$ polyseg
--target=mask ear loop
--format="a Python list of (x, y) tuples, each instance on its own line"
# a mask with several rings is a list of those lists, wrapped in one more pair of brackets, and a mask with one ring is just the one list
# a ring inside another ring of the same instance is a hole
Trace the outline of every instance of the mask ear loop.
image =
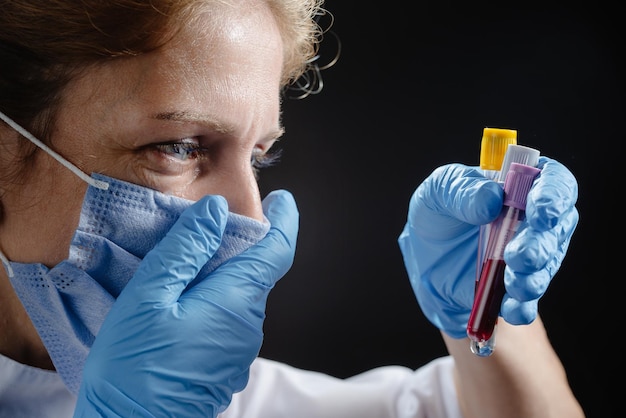
[(38, 147), (44, 151), (83, 180), (90, 185), (99, 189), (106, 190), (109, 188), (109, 183), (105, 181), (94, 179), (83, 172), (76, 166), (57, 153), (10, 118), (0, 111), (0, 118), (15, 130)]
[[(76, 166), (57, 153), (10, 118), (1, 111), (0, 112), (0, 118), (16, 131), (52, 157), (79, 177), (90, 185), (99, 189), (106, 190), (109, 188), (109, 183), (105, 181), (94, 179), (83, 172)], [(13, 277), (13, 270), (8, 259), (0, 248), (0, 260), (4, 265), (9, 277)]]
[(4, 254), (0, 248), (0, 260), (3, 264), (5, 267), (5, 269), (9, 278), (12, 278), (14, 273), (13, 274), (13, 270), (8, 259)]

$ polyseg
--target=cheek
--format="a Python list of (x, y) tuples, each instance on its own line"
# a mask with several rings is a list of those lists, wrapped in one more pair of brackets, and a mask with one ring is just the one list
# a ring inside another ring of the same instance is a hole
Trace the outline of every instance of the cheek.
[(16, 199), (14, 195), (6, 197), (2, 202), (5, 213), (0, 241), (0, 245), (8, 258), (13, 261), (28, 263), (41, 263), (47, 266), (52, 267), (68, 257), (69, 246), (79, 221), (82, 198), (84, 194), (84, 187), (74, 187), (74, 194), (67, 192), (67, 188), (51, 188), (47, 189), (31, 187), (27, 196), (23, 195)]
[(37, 236), (41, 238), (41, 243), (47, 247), (48, 253), (45, 258), (48, 264), (56, 264), (67, 257), (69, 246), (78, 224), (82, 205), (87, 185), (73, 174), (69, 173), (58, 174), (46, 189), (42, 190), (37, 200), (40, 210), (33, 221), (33, 228), (36, 229)]

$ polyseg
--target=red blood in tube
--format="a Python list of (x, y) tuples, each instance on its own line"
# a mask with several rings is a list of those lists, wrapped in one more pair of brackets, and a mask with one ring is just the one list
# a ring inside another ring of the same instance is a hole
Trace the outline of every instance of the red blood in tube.
[[(468, 334), (472, 340), (479, 342), (487, 341), (491, 336), (499, 316), (501, 306), (505, 291), (504, 282), (504, 272), (506, 265), (503, 260), (486, 259), (481, 272), (481, 276), (477, 284), (476, 295), (474, 303), (475, 305), (470, 314), (467, 328)], [(477, 308), (476, 304), (481, 304)]]

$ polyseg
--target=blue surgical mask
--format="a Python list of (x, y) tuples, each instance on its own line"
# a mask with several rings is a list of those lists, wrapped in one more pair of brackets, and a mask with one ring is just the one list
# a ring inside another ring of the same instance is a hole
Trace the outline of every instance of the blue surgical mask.
[[(151, 189), (95, 173), (89, 177), (0, 112), (0, 118), (89, 183), (83, 202), (78, 227), (71, 242), (68, 258), (52, 268), (36, 263), (20, 263), (9, 261), (0, 251), (0, 255), (15, 290), (48, 351), (58, 373), (72, 392), (77, 394), (80, 384), (84, 362), (101, 325), (113, 302), (133, 275), (142, 259), (164, 236), (181, 214), (193, 201), (167, 195)], [(230, 212), (220, 248), (197, 276), (205, 277), (222, 263), (260, 241), (269, 230), (269, 222), (262, 222)]]

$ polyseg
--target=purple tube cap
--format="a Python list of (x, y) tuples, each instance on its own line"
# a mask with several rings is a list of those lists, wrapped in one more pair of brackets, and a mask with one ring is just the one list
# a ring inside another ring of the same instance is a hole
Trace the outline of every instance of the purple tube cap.
[(535, 167), (518, 163), (511, 163), (510, 167), (505, 179), (504, 188), (504, 205), (522, 210), (525, 210), (526, 206), (526, 199), (534, 180), (541, 170)]

